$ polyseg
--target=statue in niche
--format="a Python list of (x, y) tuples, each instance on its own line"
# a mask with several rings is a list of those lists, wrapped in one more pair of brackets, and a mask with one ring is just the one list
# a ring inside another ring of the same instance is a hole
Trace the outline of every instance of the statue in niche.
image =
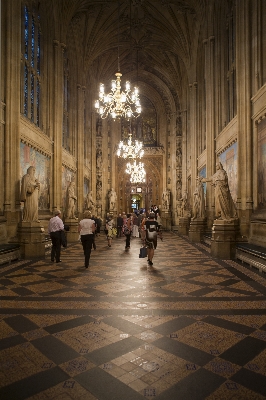
[(205, 218), (205, 208), (204, 189), (202, 183), (202, 177), (197, 177), (197, 183), (196, 188), (193, 194), (193, 208), (192, 213), (193, 215), (192, 220), (194, 220), (198, 218)]
[(116, 208), (117, 195), (113, 188), (112, 188), (108, 195), (109, 201), (109, 209), (110, 211), (114, 211)]
[(102, 196), (102, 183), (100, 179), (98, 177), (96, 185), (96, 200), (101, 200)]
[(75, 194), (75, 182), (71, 181), (69, 185), (67, 190), (66, 197), (66, 218), (73, 219), (77, 219), (75, 216), (75, 209), (77, 198)]
[(168, 210), (170, 206), (170, 190), (166, 188), (162, 195), (162, 204), (164, 209)]
[(203, 177), (202, 182), (211, 182), (211, 185), (214, 186), (215, 208), (215, 215), (216, 219), (224, 220), (228, 220), (232, 219), (237, 218), (236, 210), (230, 191), (228, 183), (228, 177), (226, 171), (225, 171), (221, 162), (216, 162), (216, 173), (208, 179)]
[(179, 178), (176, 182), (176, 196), (177, 200), (180, 200), (182, 196), (182, 186), (181, 181)]
[(99, 118), (97, 119), (96, 128), (96, 132), (97, 136), (102, 136), (102, 122), (101, 118)]
[(176, 166), (180, 168), (182, 165), (182, 152), (180, 148), (177, 148), (176, 153)]
[(180, 213), (181, 211), (181, 217), (184, 217), (185, 216), (185, 212), (187, 208), (187, 204), (188, 198), (187, 191), (184, 191), (182, 198), (180, 199), (182, 203), (181, 204), (181, 208)]
[(39, 181), (35, 177), (35, 167), (31, 166), (27, 169), (27, 173), (22, 177), (21, 196), (21, 202), (24, 202), (23, 218), (23, 222), (40, 222), (38, 219), (38, 201), (39, 195), (40, 185)]
[(101, 170), (102, 168), (102, 153), (99, 149), (97, 152), (96, 165), (97, 169)]
[(95, 204), (94, 199), (93, 201), (92, 191), (89, 191), (87, 195), (86, 204), (87, 202), (87, 209), (89, 210), (93, 213), (94, 212)]

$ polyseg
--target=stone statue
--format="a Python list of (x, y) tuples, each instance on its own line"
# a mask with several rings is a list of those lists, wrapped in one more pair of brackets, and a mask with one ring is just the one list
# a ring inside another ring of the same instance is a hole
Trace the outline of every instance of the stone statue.
[(93, 201), (92, 192), (93, 191), (89, 191), (87, 195), (86, 202), (88, 204), (86, 204), (88, 211), (89, 209), (92, 213), (94, 210), (95, 206), (95, 202)]
[(102, 168), (102, 152), (100, 151), (97, 152), (96, 165), (97, 169), (101, 170)]
[(109, 210), (112, 211), (116, 209), (116, 205), (117, 197), (116, 193), (112, 187), (111, 191), (110, 191), (108, 196), (109, 200)]
[(182, 203), (181, 204), (181, 217), (184, 217), (185, 216), (185, 212), (187, 207), (187, 200), (188, 196), (187, 195), (187, 191), (184, 191), (183, 195), (184, 196), (180, 199)]
[(182, 165), (182, 152), (180, 148), (179, 147), (176, 151), (176, 165), (177, 167), (181, 167)]
[(78, 219), (75, 216), (75, 207), (77, 199), (76, 195), (75, 194), (75, 184), (72, 180), (69, 185), (67, 190), (66, 199), (66, 218), (74, 219)]
[(205, 208), (204, 193), (204, 189), (202, 183), (202, 177), (197, 177), (197, 185), (195, 190), (193, 194), (193, 205), (192, 216), (193, 214), (192, 220), (194, 220), (198, 218), (205, 218)]
[(170, 206), (170, 191), (169, 189), (165, 189), (165, 190), (162, 195), (162, 202), (163, 208), (168, 210)]
[(21, 219), (25, 222), (40, 222), (38, 219), (38, 201), (40, 186), (40, 184), (36, 178), (35, 180), (35, 167), (31, 166), (27, 169), (27, 173), (22, 177), (21, 196), (21, 202), (24, 202), (23, 219)]
[(237, 215), (235, 207), (230, 191), (228, 183), (228, 177), (226, 171), (225, 171), (221, 162), (217, 162), (216, 167), (216, 173), (211, 177), (209, 179), (205, 178), (202, 179), (202, 182), (211, 182), (211, 185), (214, 186), (215, 206), (215, 215), (216, 219), (224, 220), (228, 220), (232, 219), (237, 218)]

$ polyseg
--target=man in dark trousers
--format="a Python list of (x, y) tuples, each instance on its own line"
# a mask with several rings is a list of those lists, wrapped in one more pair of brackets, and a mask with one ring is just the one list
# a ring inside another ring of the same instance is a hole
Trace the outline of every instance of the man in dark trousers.
[(123, 219), (120, 213), (117, 218), (117, 238), (121, 237), (122, 235)]
[(154, 212), (150, 212), (149, 217), (146, 221), (145, 223), (146, 239), (146, 244), (147, 250), (148, 262), (149, 266), (152, 266), (153, 264), (152, 260), (154, 255), (154, 250), (156, 249), (157, 245), (157, 234), (159, 229), (158, 227), (158, 223), (155, 219), (155, 214)]
[(61, 211), (57, 209), (54, 213), (54, 217), (51, 218), (49, 222), (48, 228), (48, 232), (50, 235), (52, 241), (51, 260), (53, 263), (55, 258), (57, 263), (61, 262), (60, 256), (61, 252), (62, 235), (62, 231), (64, 231), (64, 225), (61, 218)]

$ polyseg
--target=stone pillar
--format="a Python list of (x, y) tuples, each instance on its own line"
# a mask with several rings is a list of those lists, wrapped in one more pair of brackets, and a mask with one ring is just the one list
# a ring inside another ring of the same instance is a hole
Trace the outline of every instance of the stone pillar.
[[(198, 98), (197, 100), (198, 94), (198, 85), (196, 81), (195, 83), (194, 81), (192, 91), (193, 89), (192, 96), (192, 110), (191, 108), (192, 116), (191, 114), (192, 121), (191, 126), (192, 132), (191, 153), (191, 184), (195, 187), (194, 182), (196, 182), (197, 170), (198, 147), (198, 140), (197, 121), (198, 115), (197, 110)], [(191, 206), (191, 201), (192, 199), (190, 195), (189, 202), (189, 206)], [(194, 190), (193, 186), (191, 188), (191, 194)]]
[(20, 253), (22, 258), (26, 259), (45, 258), (45, 236), (44, 227), (39, 224), (41, 223), (33, 222), (21, 222), (18, 226), (18, 238), (20, 245)]
[[(212, 36), (204, 41), (205, 69), (206, 99), (206, 167), (206, 177), (212, 176), (215, 170), (216, 161), (215, 150), (215, 126), (214, 122), (215, 106), (215, 87), (214, 72), (215, 68), (214, 63), (214, 52), (215, 38)], [(209, 227), (211, 227), (213, 222), (214, 216), (214, 195), (213, 191), (210, 186), (210, 190), (208, 190), (206, 194), (206, 206), (207, 222)]]
[(76, 211), (79, 219), (81, 219), (83, 213), (84, 193), (84, 92), (85, 88), (80, 85), (77, 85), (77, 144), (77, 181), (76, 183), (77, 207)]
[(252, 113), (250, 100), (252, 96), (251, 87), (251, 61), (252, 57), (251, 50), (251, 43), (250, 41), (251, 33), (250, 10), (251, 4), (249, 0), (237, 0), (236, 5), (236, 69), (237, 112), (238, 128), (238, 156), (237, 160), (238, 180), (238, 189), (237, 206), (241, 230), (242, 235), (249, 236), (249, 223), (253, 206), (252, 185), (253, 181), (252, 170), (252, 164), (253, 160), (252, 155), (253, 150), (252, 133), (251, 113)]
[(4, 142), (4, 155), (3, 153), (4, 161), (3, 165), (4, 171), (2, 176), (3, 180), (3, 185), (1, 189), (4, 194), (4, 214), (7, 220), (8, 238), (16, 235), (18, 216), (20, 212), (20, 185), (19, 181), (20, 175), (20, 89), (21, 86), (20, 77), (21, 35), (21, 27), (18, 22), (21, 18), (21, 5), (20, 1), (12, 1), (10, 2), (2, 2), (1, 6), (2, 10), (2, 16), (5, 20), (5, 56), (2, 62), (2, 67), (4, 67), (5, 75), (4, 83), (2, 91), (2, 96), (5, 100), (5, 109)]
[(239, 221), (238, 219), (226, 220), (221, 220), (215, 219), (212, 229), (211, 246), (211, 256), (222, 259), (235, 259), (236, 253), (236, 246), (237, 240), (240, 236)]
[(53, 136), (54, 145), (53, 148), (54, 153), (53, 158), (53, 181), (52, 200), (52, 204), (53, 210), (62, 208), (62, 166), (62, 137), (63, 115), (63, 92), (64, 82), (63, 63), (63, 59), (64, 45), (61, 45), (58, 41), (54, 40), (54, 90), (53, 97), (54, 101), (53, 118), (54, 127)]
[(194, 220), (193, 219), (190, 221), (189, 234), (189, 239), (193, 242), (198, 242), (202, 241), (204, 233), (207, 227), (207, 222), (206, 218), (198, 218)]

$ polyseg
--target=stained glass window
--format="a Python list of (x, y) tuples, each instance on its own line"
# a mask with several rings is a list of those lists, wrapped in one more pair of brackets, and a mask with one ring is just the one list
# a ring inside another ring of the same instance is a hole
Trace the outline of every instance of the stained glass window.
[(24, 67), (24, 111), (23, 113), (26, 117), (28, 113), (28, 69), (26, 64)]
[(24, 17), (24, 24), (22, 32), (22, 43), (23, 49), (22, 53), (24, 56), (24, 64), (22, 75), (22, 87), (23, 91), (21, 111), (25, 117), (29, 118), (32, 122), (38, 126), (40, 126), (41, 84), (40, 86), (41, 72), (41, 39), (40, 16), (35, 14), (35, 12), (26, 6), (23, 7)]
[(28, 10), (26, 6), (25, 5), (24, 12), (24, 55), (25, 59), (28, 59), (28, 47), (29, 33), (29, 29), (28, 27), (29, 23), (29, 19)]

